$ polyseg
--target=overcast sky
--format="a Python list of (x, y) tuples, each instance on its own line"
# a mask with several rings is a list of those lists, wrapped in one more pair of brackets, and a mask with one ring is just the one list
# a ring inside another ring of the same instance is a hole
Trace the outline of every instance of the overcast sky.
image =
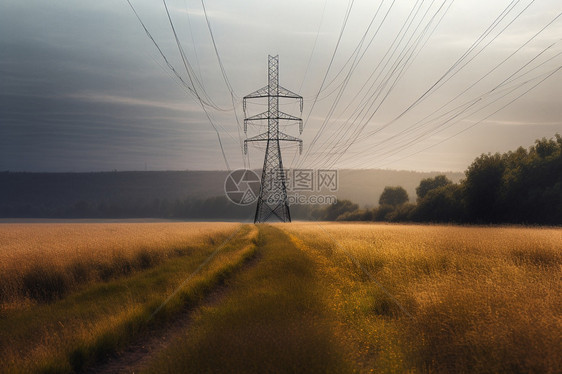
[[(221, 61), (235, 97), (233, 101), (220, 69), (200, 0), (167, 0), (170, 15), (194, 77), (198, 94), (211, 100), (216, 108), (201, 105), (171, 70), (125, 0), (0, 0), (0, 171), (202, 170), (227, 169), (213, 125), (218, 131), (230, 169), (244, 167), (241, 144), (245, 136), (236, 122), (243, 120), (241, 97), (267, 84), (267, 54), (280, 56), (280, 85), (305, 97), (302, 116), (297, 105), (284, 101), (281, 109), (306, 121), (301, 136), (296, 125), (282, 126), (283, 132), (303, 138), (303, 155), (299, 157), (295, 145), (283, 149), (284, 166), (323, 168), (380, 168), (431, 171), (463, 171), (480, 153), (508, 151), (522, 145), (528, 148), (536, 139), (562, 133), (562, 70), (562, 16), (562, 3), (558, 0), (401, 0), (397, 1), (291, 0), (208, 0), (204, 2)], [(162, 0), (130, 0), (133, 6), (174, 70), (190, 85)], [(251, 168), (262, 167), (264, 147), (248, 148)], [(248, 116), (268, 109), (263, 102), (254, 101), (248, 105)], [(259, 135), (266, 127), (249, 127), (247, 136)]]

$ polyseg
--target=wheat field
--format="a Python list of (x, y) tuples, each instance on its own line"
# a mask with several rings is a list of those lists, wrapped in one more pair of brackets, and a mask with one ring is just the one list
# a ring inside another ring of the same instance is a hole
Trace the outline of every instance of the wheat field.
[(82, 284), (94, 281), (105, 280), (130, 273), (136, 270), (150, 267), (172, 256), (187, 254), (191, 249), (206, 245), (212, 245), (224, 239), (240, 225), (236, 223), (159, 222), (155, 223), (44, 223), (0, 224), (0, 305), (5, 308), (22, 303), (53, 300)]
[(562, 230), (558, 228), (478, 227), (365, 224), (300, 223), (296, 225), (281, 226), (304, 248), (324, 260), (322, 267), (329, 274), (333, 308), (337, 310), (348, 335), (359, 325), (359, 331), (353, 339), (371, 360), (366, 367), (378, 367), (383, 371), (489, 372), (560, 372), (562, 366)]
[[(233, 372), (293, 371), (328, 372), (437, 373), (562, 372), (562, 229), (556, 228), (306, 222), (265, 225), (244, 225), (237, 223), (161, 223), (0, 224), (0, 302), (0, 366), (11, 372), (78, 372), (106, 359), (161, 322), (150, 319), (153, 312), (181, 284), (182, 292), (165, 307), (160, 318), (171, 323), (179, 312), (192, 309), (194, 323), (167, 347), (156, 353), (145, 367), (147, 372), (215, 372), (230, 366)], [(203, 299), (214, 292), (223, 295), (207, 306)], [(193, 272), (200, 272), (193, 279), (185, 277)]]
[[(27, 294), (12, 295), (11, 303), (5, 303), (0, 311), (0, 372), (22, 373), (27, 372), (50, 372), (65, 373), (80, 372), (147, 333), (147, 329), (175, 318), (188, 308), (196, 305), (248, 259), (254, 254), (257, 229), (236, 223), (167, 223), (52, 224), (3, 226), (1, 232), (12, 253), (5, 253), (0, 272), (9, 285), (23, 285), (28, 292), (56, 292), (56, 298), (34, 298)], [(79, 265), (89, 274), (90, 278), (77, 279), (70, 273)], [(106, 280), (100, 271), (113, 271)], [(212, 255), (212, 260), (201, 269), (200, 265)], [(35, 283), (25, 283), (29, 279), (34, 279)]]

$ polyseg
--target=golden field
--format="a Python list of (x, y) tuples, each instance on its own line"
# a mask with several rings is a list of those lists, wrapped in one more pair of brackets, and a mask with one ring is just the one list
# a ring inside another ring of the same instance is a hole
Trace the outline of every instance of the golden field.
[[(149, 328), (173, 319), (185, 309), (195, 305), (255, 253), (256, 229), (247, 225), (224, 223), (158, 223), (154, 224), (65, 224), (13, 226), (20, 233), (39, 233), (27, 243), (38, 243), (37, 238), (42, 236), (51, 250), (34, 254), (32, 248), (23, 241), (12, 240), (12, 246), (19, 242), (20, 255), (41, 262), (25, 265), (51, 267), (56, 270), (65, 269), (79, 261), (95, 269), (99, 262), (106, 264), (116, 260), (122, 264), (123, 258), (134, 259), (139, 250), (150, 250), (165, 256), (148, 267), (129, 269), (126, 273), (114, 274), (111, 279), (91, 279), (80, 287), (67, 289), (55, 299), (14, 303), (0, 311), (0, 372), (26, 373), (31, 372), (47, 372), (68, 373), (81, 371), (127, 345), (140, 336), (146, 335)], [(199, 265), (212, 256), (213, 260), (202, 269)], [(7, 228), (3, 227), (4, 237), (14, 237)], [(36, 276), (41, 283), (45, 273), (38, 272)], [(88, 250), (93, 243), (99, 243), (96, 249)], [(231, 239), (224, 245), (217, 240)], [(62, 245), (57, 247), (57, 237)], [(175, 296), (167, 301), (169, 295)], [(188, 276), (190, 281), (184, 284)]]
[(88, 282), (113, 278), (139, 269), (151, 267), (167, 258), (188, 253), (190, 249), (213, 244), (224, 239), (240, 225), (236, 223), (201, 223), (168, 222), (164, 223), (68, 223), (0, 224), (0, 308), (22, 302), (47, 301), (61, 297), (69, 290)]
[[(445, 226), (356, 223), (295, 222), (291, 224), (177, 223), (37, 224), (0, 225), (3, 307), (0, 312), (0, 367), (9, 372), (79, 372), (94, 367), (129, 345), (145, 338), (147, 329), (173, 321), (181, 310), (190, 312), (194, 321), (165, 347), (151, 355), (145, 366), (124, 368), (130, 372), (267, 372), (498, 373), (562, 373), (562, 228)], [(153, 320), (152, 313), (180, 286), (181, 290)], [(209, 306), (203, 300), (215, 290), (220, 294)]]
[(357, 360), (362, 361), (365, 369), (375, 368), (379, 371), (450, 372), (562, 372), (562, 230), (558, 228), (478, 227), (366, 224), (301, 223), (280, 226), (321, 264), (327, 288), (331, 289), (332, 308), (337, 312), (342, 328), (341, 334), (364, 353)]

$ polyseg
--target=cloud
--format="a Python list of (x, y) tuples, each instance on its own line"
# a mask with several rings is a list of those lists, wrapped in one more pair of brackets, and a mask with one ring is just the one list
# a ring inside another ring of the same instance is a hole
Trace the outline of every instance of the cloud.
[(110, 94), (86, 92), (80, 92), (66, 95), (67, 98), (72, 99), (95, 103), (134, 106), (149, 107), (185, 112), (195, 112), (198, 108), (185, 102), (180, 103), (176, 102), (161, 101), (146, 99), (114, 95)]
[[(562, 121), (531, 121), (533, 122), (525, 121), (503, 120), (487, 120), (486, 123), (490, 125), (505, 126), (523, 126), (527, 127), (540, 126), (555, 126), (562, 127)], [(470, 120), (465, 121), (474, 123), (479, 121)]]
[[(107, 0), (80, 2), (65, 0), (4, 0), (0, 16), (0, 168), (35, 170), (88, 170), (158, 163), (163, 168), (197, 168), (210, 169), (223, 167), (215, 132), (195, 99), (185, 92), (167, 67), (126, 3)], [(281, 54), (280, 84), (306, 97), (303, 118), (310, 120), (303, 135), (305, 150), (325, 120), (347, 71), (344, 66), (364, 32), (377, 6), (375, 2), (356, 2), (321, 94), (311, 114), (312, 99), (316, 96), (333, 53), (348, 3), (333, 0), (326, 3), (326, 14), (321, 18), (324, 0), (246, 1), (217, 0), (205, 3), (221, 58), (237, 98), (238, 116), (242, 116), (240, 98), (267, 83), (267, 54)], [(468, 2), (454, 2), (444, 21), (364, 131), (369, 131), (389, 122), (431, 86), (470, 46), (506, 6), (507, 2), (476, 0)], [(532, 5), (528, 12), (446, 85), (396, 123), (360, 144), (360, 151), (398, 133), (410, 123), (432, 112), (485, 74), (560, 12), (562, 8), (560, 0), (543, 0)], [(494, 120), (471, 129), (472, 138), (466, 133), (445, 144), (481, 144), (480, 138), (491, 139), (486, 151), (509, 139), (509, 146), (530, 143), (536, 138), (551, 133), (559, 127), (562, 74), (558, 74), (513, 105), (494, 116)], [(201, 72), (206, 92), (222, 107), (229, 108), (231, 98), (223, 80), (200, 3), (180, 0), (166, 0), (186, 54), (197, 73)], [(383, 27), (354, 73), (332, 117), (318, 139), (317, 145), (325, 144), (341, 128), (355, 129), (344, 120), (360, 112), (360, 103), (369, 104), (372, 91), (361, 92), (356, 102), (350, 102), (375, 68), (385, 66), (382, 58), (411, 10), (414, 2), (397, 2)], [(133, 4), (168, 58), (180, 74), (186, 75), (162, 2), (137, 0)], [(562, 24), (562, 18), (474, 89), (493, 87), (559, 37)], [(229, 155), (239, 157), (237, 123), (232, 112), (211, 111)], [(436, 151), (416, 163), (411, 158), (395, 164), (403, 168), (432, 168), (443, 163)], [(559, 52), (562, 44), (558, 44), (528, 68)], [(328, 154), (333, 151), (326, 146), (312, 149), (313, 154)], [(250, 111), (260, 112), (266, 109), (262, 103), (250, 105)], [(263, 152), (251, 151), (251, 156), (261, 165)], [(464, 161), (455, 159), (456, 169), (465, 169)], [(536, 70), (536, 75), (553, 68), (549, 65)], [(550, 63), (558, 67), (562, 60), (558, 57)], [(407, 36), (394, 55), (399, 56)], [(250, 137), (263, 129), (250, 129)], [(468, 147), (467, 159), (476, 149)], [(282, 110), (295, 114), (290, 105)], [(341, 69), (333, 84), (328, 84)]]

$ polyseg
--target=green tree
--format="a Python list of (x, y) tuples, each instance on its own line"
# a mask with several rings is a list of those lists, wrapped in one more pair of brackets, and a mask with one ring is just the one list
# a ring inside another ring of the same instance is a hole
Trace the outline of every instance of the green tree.
[(330, 205), (326, 207), (322, 213), (321, 218), (323, 220), (330, 221), (334, 221), (340, 216), (347, 212), (351, 212), (355, 211), (359, 209), (358, 205), (348, 200), (339, 200), (334, 204)]
[(426, 196), (429, 191), (448, 185), (452, 184), (452, 181), (448, 179), (445, 175), (439, 175), (433, 178), (427, 178), (422, 180), (416, 190), (418, 201), (422, 199)]
[(394, 209), (386, 215), (385, 220), (392, 222), (400, 222), (411, 221), (411, 216), (416, 207), (416, 205), (408, 203), (404, 203)]
[(494, 154), (484, 154), (479, 157), (471, 164), (466, 172), (466, 179), (463, 183), (468, 212), (472, 220), (478, 222), (497, 222), (501, 216), (501, 195), (503, 187), (503, 177), (505, 169), (505, 165), (504, 158), (498, 153)]
[(346, 212), (336, 218), (337, 221), (368, 221), (372, 220), (372, 212), (371, 210), (363, 209), (358, 209), (360, 210), (350, 211)]
[(502, 194), (504, 212), (503, 221), (522, 223), (539, 223), (558, 224), (562, 222), (562, 137), (557, 133), (554, 140), (543, 138), (536, 141), (534, 146), (530, 147), (528, 152), (521, 148), (514, 152), (503, 154), (506, 167), (504, 174), (504, 184)]
[(389, 221), (391, 216), (395, 209), (393, 206), (387, 205), (385, 204), (373, 209), (372, 216), (373, 221)]
[(399, 186), (395, 187), (391, 187), (387, 186), (384, 190), (380, 197), (379, 201), (379, 205), (389, 205), (393, 207), (399, 206), (409, 201), (408, 195), (405, 189)]
[(459, 223), (465, 221), (465, 213), (466, 209), (463, 203), (463, 190), (461, 185), (457, 184), (449, 184), (430, 190), (422, 199), (418, 199), (418, 203), (411, 215), (411, 219), (415, 221), (432, 222), (455, 222)]

